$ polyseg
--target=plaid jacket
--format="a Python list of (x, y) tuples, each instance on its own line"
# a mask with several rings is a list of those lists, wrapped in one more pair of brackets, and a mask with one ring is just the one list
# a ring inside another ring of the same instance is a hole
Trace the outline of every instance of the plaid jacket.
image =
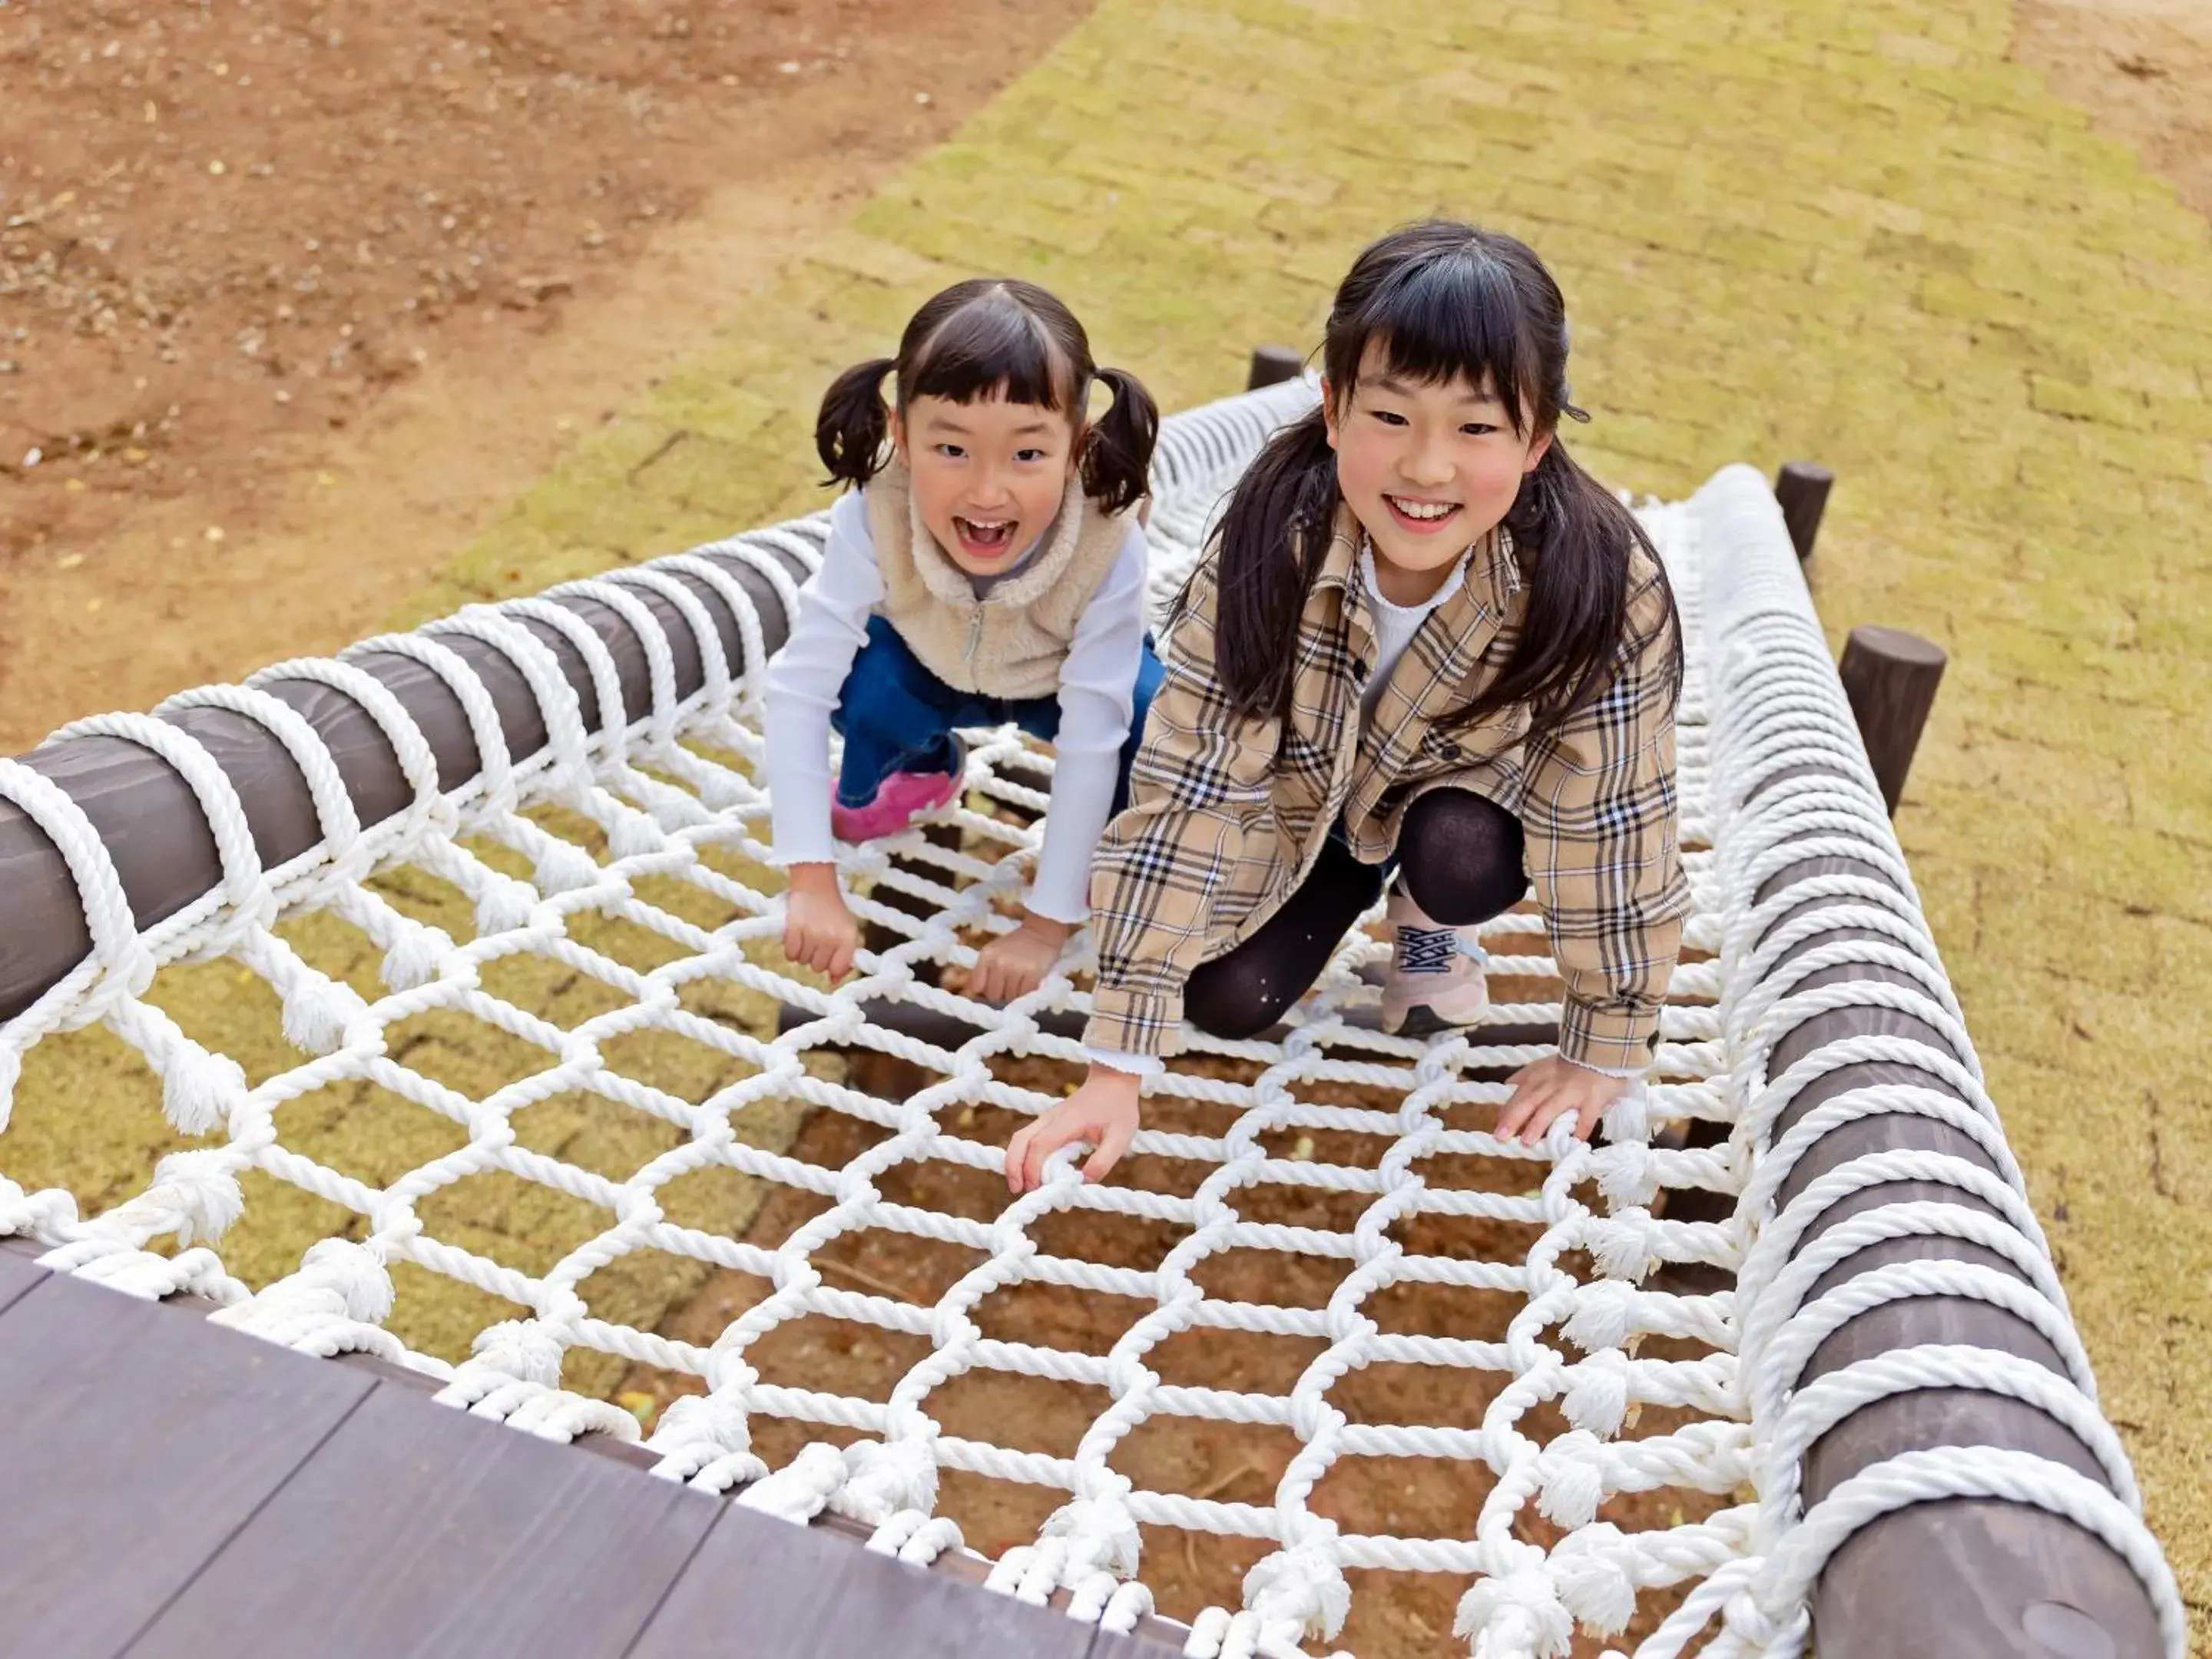
[(1304, 879), (1340, 813), (1354, 854), (1377, 864), (1394, 850), (1407, 805), (1432, 788), (1470, 789), (1517, 813), (1524, 830), (1527, 862), (1566, 988), (1559, 1047), (1567, 1058), (1616, 1070), (1648, 1064), (1689, 897), (1677, 856), (1670, 606), (1657, 568), (1639, 549), (1632, 560), (1629, 627), (1609, 688), (1534, 749), (1525, 744), (1526, 709), (1510, 708), (1459, 732), (1437, 726), (1505, 664), (1527, 605), (1510, 534), (1500, 528), (1475, 546), (1462, 585), (1426, 618), (1394, 671), (1364, 737), (1357, 707), (1376, 652), (1370, 603), (1356, 571), (1359, 528), (1346, 510), (1298, 622), (1291, 719), (1233, 722), (1213, 669), (1218, 563), (1210, 553), (1178, 602), (1167, 639), (1165, 672), (1132, 775), (1130, 806), (1109, 825), (1091, 879), (1097, 974), (1087, 1046), (1135, 1056), (1171, 1054), (1179, 1047), (1185, 983), (1194, 969), (1247, 939)]

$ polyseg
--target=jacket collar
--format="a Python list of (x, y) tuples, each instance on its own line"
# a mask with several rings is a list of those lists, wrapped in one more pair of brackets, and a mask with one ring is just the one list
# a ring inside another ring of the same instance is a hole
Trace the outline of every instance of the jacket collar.
[[(1523, 584), (1512, 532), (1501, 523), (1472, 544), (1458, 594), (1489, 619), (1502, 617)], [(1334, 586), (1363, 613), (1366, 607), (1363, 584), (1358, 578), (1360, 552), (1369, 544), (1367, 533), (1346, 503), (1339, 502), (1331, 541), (1314, 583), (1315, 589)]]

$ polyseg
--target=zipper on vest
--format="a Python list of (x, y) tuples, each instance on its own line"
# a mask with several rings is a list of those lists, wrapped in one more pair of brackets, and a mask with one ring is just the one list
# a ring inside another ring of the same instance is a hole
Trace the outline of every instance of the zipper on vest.
[(972, 613), (964, 653), (964, 660), (972, 666), (979, 646), (984, 622), (984, 614), (981, 606), (978, 605)]

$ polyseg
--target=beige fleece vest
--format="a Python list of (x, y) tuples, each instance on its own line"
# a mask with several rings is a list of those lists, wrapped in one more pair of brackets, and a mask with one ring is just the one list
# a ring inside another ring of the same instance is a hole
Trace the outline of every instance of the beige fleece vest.
[(1025, 565), (977, 598), (969, 576), (946, 555), (920, 520), (907, 469), (895, 461), (866, 486), (865, 504), (884, 592), (879, 610), (927, 668), (955, 689), (1014, 700), (1054, 695), (1078, 623), (1110, 569), (1125, 540), (1130, 515), (1100, 513), (1083, 495), (1079, 477), (1071, 477), (1060, 509), (1041, 546)]

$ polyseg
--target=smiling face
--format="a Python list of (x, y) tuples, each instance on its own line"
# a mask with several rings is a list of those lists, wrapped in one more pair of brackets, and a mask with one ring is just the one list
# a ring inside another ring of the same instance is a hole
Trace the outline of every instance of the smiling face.
[(1516, 433), (1511, 413), (1492, 386), (1474, 386), (1463, 376), (1442, 383), (1425, 383), (1392, 372), (1386, 341), (1370, 341), (1352, 387), (1323, 386), (1324, 410), (1341, 494), (1373, 541), (1381, 580), (1395, 573), (1443, 580), (1464, 550), (1499, 523), (1511, 507), (1522, 481), (1550, 447), (1551, 433)]
[(1000, 390), (964, 403), (934, 396), (915, 396), (893, 423), (895, 446), (910, 471), (915, 499), (924, 525), (956, 565), (970, 575), (994, 575), (1006, 570), (1044, 534), (1060, 511), (1067, 482), (1076, 465), (1078, 434), (1069, 416), (1042, 405), (1010, 401)]

